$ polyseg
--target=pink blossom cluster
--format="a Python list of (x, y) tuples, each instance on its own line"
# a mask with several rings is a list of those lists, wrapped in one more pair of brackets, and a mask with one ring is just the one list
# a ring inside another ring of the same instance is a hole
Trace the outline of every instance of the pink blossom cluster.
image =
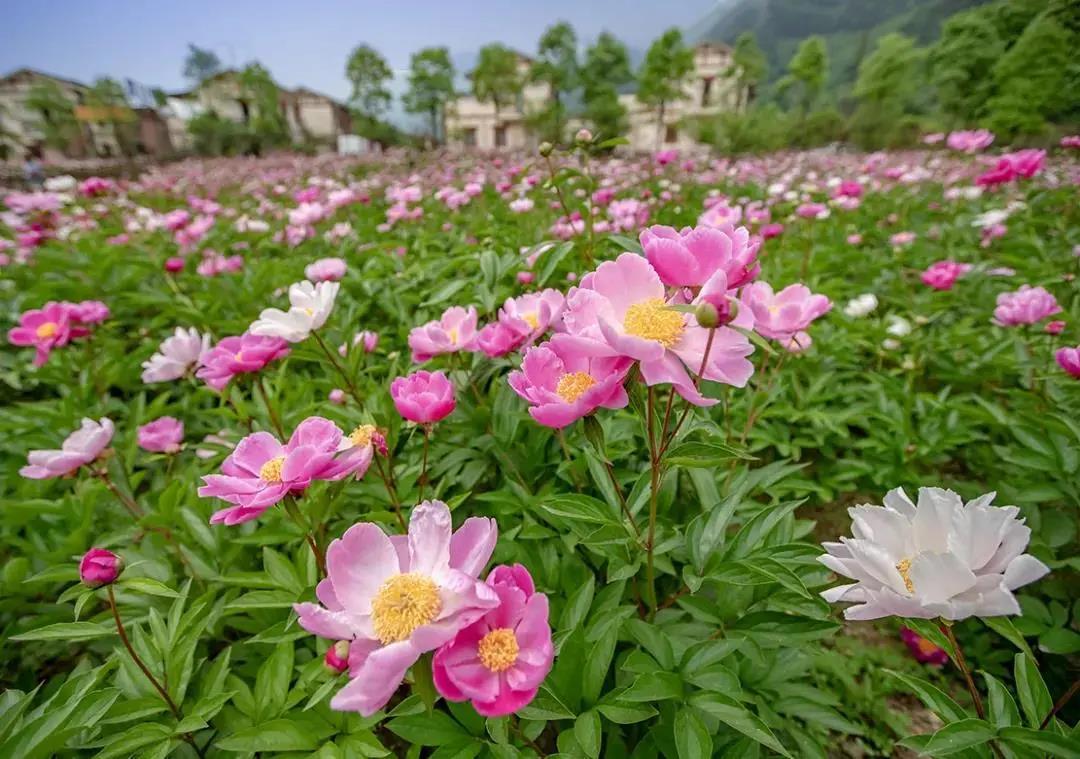
[(1034, 324), (1063, 310), (1052, 293), (1040, 286), (1033, 287), (1025, 284), (1016, 291), (998, 294), (993, 316), (994, 323), (1000, 326), (1016, 326)]
[(90, 335), (90, 327), (106, 320), (109, 315), (109, 308), (101, 301), (87, 300), (79, 303), (49, 301), (42, 308), (29, 310), (20, 315), (20, 324), (8, 331), (8, 341), (14, 345), (35, 348), (34, 367), (46, 364), (52, 349), (66, 345), (74, 339)]
[(937, 290), (950, 290), (958, 278), (969, 272), (972, 268), (971, 264), (962, 263), (951, 260), (943, 260), (931, 264), (920, 276), (923, 283)]

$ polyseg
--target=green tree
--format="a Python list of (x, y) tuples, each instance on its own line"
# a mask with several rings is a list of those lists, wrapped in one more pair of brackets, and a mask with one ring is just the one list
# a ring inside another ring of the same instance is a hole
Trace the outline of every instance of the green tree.
[(86, 104), (95, 109), (95, 120), (107, 124), (121, 153), (129, 156), (134, 154), (136, 136), (134, 126), (135, 117), (129, 106), (128, 100), (121, 84), (115, 80), (107, 77), (102, 77), (95, 80), (86, 95)]
[(350, 105), (357, 111), (367, 117), (376, 118), (391, 104), (391, 94), (386, 85), (392, 77), (392, 71), (383, 57), (373, 47), (363, 44), (356, 47), (349, 56), (346, 66), (346, 76), (351, 85)]
[(667, 104), (685, 97), (683, 85), (694, 66), (693, 50), (685, 45), (681, 31), (677, 28), (671, 28), (653, 42), (647, 52), (638, 76), (638, 98), (644, 103), (656, 108), (658, 116), (657, 145), (661, 145), (664, 133), (664, 117)]
[(264, 66), (257, 62), (252, 62), (241, 71), (239, 80), (242, 91), (250, 103), (250, 115), (248, 126), (253, 151), (258, 153), (268, 148), (286, 146), (290, 140), (288, 125), (281, 108), (280, 89)]
[(919, 85), (919, 73), (923, 52), (917, 48), (914, 39), (898, 33), (891, 33), (880, 38), (874, 51), (861, 62), (853, 94), (860, 101), (852, 120), (852, 129), (860, 144), (866, 147), (879, 147), (888, 144), (895, 128), (900, 124), (909, 104)]
[(42, 80), (32, 86), (24, 101), (24, 106), (36, 116), (35, 127), (42, 135), (42, 140), (47, 147), (66, 152), (80, 133), (80, 126), (75, 117), (74, 104), (66, 95), (59, 85), (52, 81)]
[(999, 35), (997, 27), (982, 8), (953, 15), (943, 24), (940, 38), (929, 51), (930, 79), (935, 89), (940, 109), (954, 126), (973, 124), (991, 93), (993, 85), (992, 67), (1004, 52), (1005, 44)]
[(499, 122), (499, 114), (502, 107), (512, 105), (522, 89), (523, 81), (518, 69), (519, 57), (515, 51), (499, 43), (491, 43), (480, 49), (476, 67), (470, 74), (473, 93), (480, 102), (491, 102), (495, 110), (495, 120)]
[(531, 71), (531, 77), (533, 81), (544, 83), (549, 87), (550, 104), (546, 114), (546, 119), (549, 125), (542, 136), (554, 142), (561, 140), (564, 131), (566, 116), (564, 97), (567, 93), (576, 88), (579, 82), (579, 67), (577, 57), (577, 38), (574, 29), (568, 22), (560, 21), (545, 30), (538, 43), (537, 57)]
[(829, 64), (827, 45), (823, 37), (813, 35), (803, 40), (788, 64), (787, 73), (778, 83), (778, 90), (782, 93), (791, 93), (795, 103), (802, 114), (807, 114), (815, 103), (828, 78)]
[(727, 70), (726, 75), (735, 78), (738, 85), (737, 108), (741, 109), (753, 103), (756, 97), (758, 86), (768, 78), (768, 62), (766, 56), (757, 43), (756, 37), (752, 31), (744, 31), (736, 40), (733, 51), (731, 67)]
[(211, 50), (199, 47), (193, 44), (189, 43), (188, 47), (189, 51), (183, 67), (183, 76), (197, 86), (211, 76), (221, 72), (222, 68), (219, 57)]
[(624, 44), (607, 31), (601, 33), (593, 45), (586, 50), (583, 63), (579, 73), (584, 105), (584, 115), (598, 137), (605, 138), (617, 137), (625, 134), (628, 128), (626, 108), (618, 100), (618, 88), (634, 80), (628, 52)]
[(409, 88), (403, 100), (406, 110), (412, 113), (425, 114), (429, 117), (433, 139), (439, 140), (443, 134), (442, 123), (446, 102), (454, 95), (454, 70), (447, 47), (429, 47), (414, 53), (411, 58), (408, 82)]
[(989, 125), (996, 132), (1009, 137), (1020, 135), (1035, 135), (1043, 130), (1048, 115), (1075, 110), (1078, 96), (1075, 90), (1069, 92), (1065, 86), (1074, 51), (1077, 43), (1077, 35), (1071, 34), (1049, 14), (1043, 13), (1029, 24), (1016, 42), (994, 65), (993, 71), (996, 93), (987, 104)]

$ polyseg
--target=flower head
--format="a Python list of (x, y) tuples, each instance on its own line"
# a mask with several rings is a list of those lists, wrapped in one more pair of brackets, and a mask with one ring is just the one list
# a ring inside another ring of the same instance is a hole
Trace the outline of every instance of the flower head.
[(998, 294), (993, 321), (1000, 326), (1012, 326), (1032, 324), (1063, 310), (1051, 293), (1041, 286), (1037, 287), (1023, 285), (1017, 291)]
[(1059, 366), (1069, 374), (1075, 378), (1080, 379), (1080, 346), (1075, 347), (1064, 347), (1055, 352), (1055, 359)]
[(429, 372), (421, 370), (404, 377), (398, 377), (391, 383), (390, 392), (395, 406), (399, 414), (407, 420), (419, 424), (431, 424), (439, 421), (451, 413), (456, 405), (453, 385), (443, 372)]
[(111, 441), (114, 434), (114, 424), (109, 418), (103, 418), (96, 422), (88, 418), (84, 418), (79, 429), (71, 433), (63, 442), (60, 450), (31, 450), (28, 455), (28, 465), (20, 468), (20, 475), (32, 479), (46, 479), (60, 477), (71, 474), (81, 467), (94, 461), (101, 456)]
[(948, 661), (948, 655), (944, 650), (907, 627), (902, 627), (900, 632), (901, 638), (912, 654), (920, 663), (942, 666)]
[(548, 619), (548, 601), (544, 594), (536, 592), (529, 572), (521, 565), (502, 565), (493, 569), (486, 581), (498, 596), (499, 605), (459, 632), (454, 639), (436, 652), (433, 662), (434, 681), (439, 694), (451, 701), (471, 701), (477, 712), (486, 717), (498, 717), (516, 712), (531, 702), (552, 667), (554, 651)]
[(164, 340), (159, 347), (157, 352), (142, 364), (143, 371), (142, 376), (143, 382), (150, 383), (169, 381), (181, 378), (197, 364), (201, 355), (210, 348), (210, 334), (202, 335), (194, 328), (185, 329), (177, 327), (173, 336)]
[(761, 270), (757, 260), (759, 244), (751, 239), (748, 230), (744, 227), (702, 225), (692, 229), (686, 228), (679, 232), (670, 227), (655, 225), (642, 231), (639, 238), (646, 257), (665, 285), (680, 287), (700, 287), (719, 270), (725, 270), (728, 289), (737, 288), (753, 280)]
[(53, 348), (65, 345), (74, 338), (88, 335), (88, 330), (80, 326), (80, 321), (72, 304), (61, 302), (48, 302), (40, 309), (34, 309), (24, 312), (20, 317), (20, 325), (8, 331), (8, 339), (15, 346), (33, 346), (36, 350), (33, 366), (41, 366), (46, 363)]
[(315, 589), (320, 604), (302, 603), (294, 605), (301, 626), (310, 633), (330, 639), (350, 641), (348, 658), (350, 682), (332, 698), (331, 708), (370, 715), (382, 708), (400, 685), (407, 671), (421, 655), (452, 641), (459, 631), (499, 605), (501, 599), (493, 588), (477, 579), (494, 548), (498, 532), (493, 520), (473, 517), (453, 532), (449, 508), (440, 501), (425, 501), (413, 509), (407, 536), (389, 537), (373, 523), (361, 523), (349, 528), (341, 538), (332, 541), (326, 552), (327, 576)]
[(742, 290), (741, 304), (754, 314), (754, 329), (765, 337), (777, 340), (786, 346), (791, 345), (794, 338), (805, 331), (813, 321), (831, 310), (832, 304), (826, 296), (812, 293), (804, 284), (793, 284), (776, 293), (768, 283), (759, 281), (751, 284)]
[(118, 577), (123, 567), (123, 560), (116, 554), (103, 548), (91, 548), (81, 559), (79, 565), (79, 574), (81, 582), (90, 587), (95, 588), (113, 583)]
[(195, 375), (215, 390), (221, 391), (233, 377), (239, 374), (259, 372), (270, 363), (289, 354), (288, 342), (276, 337), (259, 336), (249, 333), (243, 335), (223, 338), (217, 345), (203, 353), (200, 358), (200, 366)]
[(943, 260), (931, 264), (920, 276), (923, 283), (937, 290), (950, 290), (958, 278), (969, 272), (972, 268), (971, 264), (961, 263), (951, 260)]
[(347, 270), (347, 265), (346, 261), (340, 258), (332, 257), (317, 260), (305, 268), (305, 277), (310, 281), (315, 283), (327, 281), (338, 281), (345, 277)]
[(818, 559), (836, 573), (856, 581), (827, 590), (821, 595), (829, 602), (850, 602), (856, 605), (844, 609), (847, 620), (866, 620), (889, 616), (958, 620), (971, 616), (995, 616), (1021, 613), (1012, 591), (1045, 575), (1049, 570), (1042, 562), (1024, 552), (1031, 532), (1018, 517), (1016, 506), (992, 507), (994, 492), (965, 503), (954, 492), (937, 488), (920, 488), (916, 506), (899, 487), (885, 495), (884, 506), (862, 505), (849, 509), (854, 537), (823, 545), (827, 553)]
[(411, 330), (408, 337), (408, 341), (414, 363), (422, 363), (437, 355), (456, 352), (461, 350), (472, 351), (476, 349), (477, 331), (477, 311), (472, 305), (467, 309), (455, 306), (447, 309), (439, 320), (432, 321)]
[(290, 309), (286, 312), (273, 308), (263, 310), (258, 320), (254, 321), (249, 329), (253, 335), (277, 337), (292, 343), (300, 342), (325, 324), (332, 310), (336, 296), (340, 287), (340, 283), (324, 281), (314, 285), (307, 280), (291, 285), (289, 289)]

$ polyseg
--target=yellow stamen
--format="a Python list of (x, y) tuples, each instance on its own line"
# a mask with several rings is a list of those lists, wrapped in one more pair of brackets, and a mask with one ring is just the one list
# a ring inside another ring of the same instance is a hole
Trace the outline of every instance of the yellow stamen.
[(514, 631), (508, 628), (498, 628), (491, 631), (482, 638), (478, 646), (478, 656), (481, 662), (489, 671), (497, 673), (502, 672), (512, 667), (516, 663), (519, 653), (519, 647)]
[(46, 339), (55, 336), (58, 330), (58, 325), (53, 322), (47, 322), (38, 326), (35, 333), (38, 338)]
[(459, 336), (457, 328), (452, 328), (447, 332), (449, 339), (452, 344), (457, 344), (458, 342)]
[(441, 611), (442, 605), (438, 587), (428, 576), (414, 573), (403, 573), (391, 577), (382, 586), (372, 602), (372, 619), (375, 635), (384, 645), (405, 640), (419, 627), (433, 621)]
[(534, 313), (528, 313), (521, 317), (525, 322), (529, 324), (532, 330), (536, 330), (539, 325), (538, 316)]
[(898, 572), (902, 578), (909, 593), (914, 593), (914, 586), (910, 576), (910, 568), (912, 563), (911, 559), (905, 558), (895, 565)]
[(566, 403), (573, 403), (584, 393), (591, 387), (596, 384), (596, 380), (588, 374), (584, 372), (574, 372), (562, 375), (559, 380), (556, 388), (556, 392)]
[(266, 482), (273, 483), (280, 483), (282, 480), (282, 472), (283, 464), (285, 460), (285, 456), (279, 456), (266, 461), (261, 467), (259, 473), (260, 479)]
[(680, 338), (685, 328), (684, 314), (666, 308), (662, 298), (652, 298), (630, 306), (626, 312), (623, 325), (627, 334), (661, 343), (666, 348), (671, 348)]
[(357, 447), (363, 447), (371, 444), (373, 436), (376, 431), (375, 425), (365, 424), (356, 427), (348, 436), (353, 445)]

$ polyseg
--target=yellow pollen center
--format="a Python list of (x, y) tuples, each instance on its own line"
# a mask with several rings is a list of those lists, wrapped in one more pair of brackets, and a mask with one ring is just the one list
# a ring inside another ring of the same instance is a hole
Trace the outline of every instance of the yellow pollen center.
[(533, 330), (537, 329), (539, 325), (538, 316), (534, 313), (528, 313), (521, 317)]
[(278, 483), (282, 481), (282, 469), (285, 458), (284, 456), (279, 456), (266, 461), (261, 467), (259, 473), (260, 479), (266, 482), (274, 483)]
[(375, 425), (366, 424), (357, 426), (349, 435), (349, 439), (355, 447), (363, 447), (371, 444), (373, 435), (376, 431)]
[(556, 387), (556, 392), (562, 399), (568, 403), (573, 403), (584, 393), (591, 387), (596, 384), (596, 380), (586, 373), (580, 371), (565, 374), (560, 378)]
[(451, 328), (447, 333), (449, 339), (452, 344), (457, 344), (459, 336), (457, 328)]
[(935, 654), (940, 649), (935, 644), (925, 639), (920, 637), (915, 645), (921, 653), (925, 655)]
[(314, 312), (313, 308), (307, 307), (306, 307), (302, 310), (309, 316), (313, 316)]
[(895, 565), (898, 572), (902, 578), (909, 593), (914, 593), (914, 586), (909, 574), (912, 561), (905, 558)]
[(481, 662), (489, 671), (498, 673), (507, 670), (516, 663), (519, 653), (519, 646), (514, 631), (508, 628), (497, 628), (486, 634), (478, 644), (478, 656)]
[(57, 324), (53, 322), (46, 322), (37, 327), (36, 332), (36, 336), (39, 338), (49, 338), (54, 336), (58, 330)]
[(662, 298), (652, 298), (635, 304), (627, 309), (623, 324), (626, 333), (644, 339), (659, 342), (666, 348), (671, 348), (680, 339), (685, 327), (684, 314), (666, 308)]
[(419, 627), (433, 621), (443, 608), (437, 585), (428, 577), (414, 573), (403, 573), (391, 577), (382, 586), (372, 602), (372, 619), (375, 635), (384, 645), (405, 640)]

